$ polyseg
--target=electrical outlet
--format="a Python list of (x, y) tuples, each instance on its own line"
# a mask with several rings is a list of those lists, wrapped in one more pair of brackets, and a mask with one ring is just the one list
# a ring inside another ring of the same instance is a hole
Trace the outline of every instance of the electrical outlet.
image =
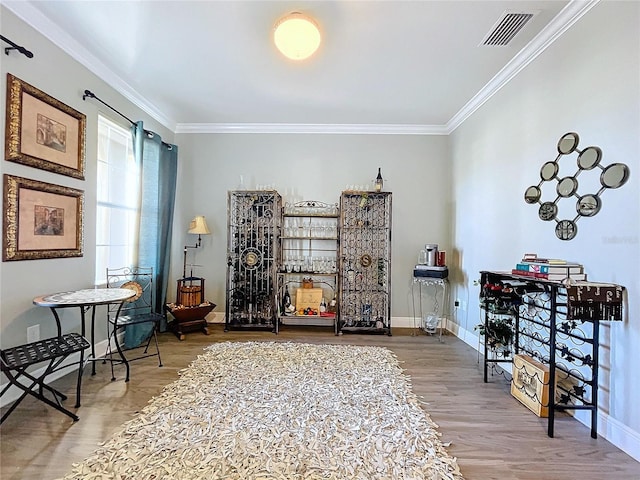
[(460, 307), (460, 300), (456, 299), (454, 303), (454, 305), (456, 308)]
[(41, 325), (37, 324), (35, 325), (27, 328), (27, 343), (31, 343), (36, 342), (40, 340), (40, 326)]

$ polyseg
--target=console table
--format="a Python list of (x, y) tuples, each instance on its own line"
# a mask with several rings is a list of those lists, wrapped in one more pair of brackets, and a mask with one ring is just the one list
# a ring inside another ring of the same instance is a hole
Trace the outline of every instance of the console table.
[[(527, 393), (532, 401), (541, 403), (543, 407), (548, 407), (548, 436), (553, 438), (555, 411), (586, 410), (591, 413), (591, 438), (597, 438), (599, 339), (600, 323), (604, 321), (622, 321), (624, 286), (612, 284), (588, 282), (576, 282), (566, 285), (561, 282), (519, 276), (504, 272), (481, 271), (480, 305), (484, 313), (484, 382), (488, 382), (487, 369), (498, 363), (513, 363), (514, 355), (525, 354), (548, 367), (548, 399), (538, 398), (536, 394)], [(511, 346), (500, 345), (500, 353), (496, 355), (497, 335), (492, 334), (492, 329), (497, 324), (510, 325), (512, 330)]]

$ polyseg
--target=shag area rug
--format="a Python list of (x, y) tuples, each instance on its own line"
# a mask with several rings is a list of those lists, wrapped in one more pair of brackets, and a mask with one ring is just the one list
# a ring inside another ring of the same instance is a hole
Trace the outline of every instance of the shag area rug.
[(141, 480), (162, 479), (189, 480), (202, 479), (281, 480), (316, 479), (463, 480), (455, 459), (447, 453), (434, 424), (423, 410), (394, 354), (386, 348), (355, 346), (265, 342), (226, 342), (212, 345), (187, 368), (180, 372), (180, 379), (169, 385), (117, 433), (81, 463), (75, 465), (63, 479), (129, 479)]

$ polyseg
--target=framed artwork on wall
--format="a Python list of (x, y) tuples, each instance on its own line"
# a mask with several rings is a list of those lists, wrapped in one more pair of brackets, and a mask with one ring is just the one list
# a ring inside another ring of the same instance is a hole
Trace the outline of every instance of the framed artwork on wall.
[(83, 221), (84, 191), (24, 178), (5, 174), (4, 179), (4, 190), (3, 261), (57, 258), (64, 257), (79, 257), (83, 255)]
[(86, 116), (27, 83), (8, 73), (7, 78), (7, 97), (5, 159), (33, 167), (84, 180), (85, 158)]

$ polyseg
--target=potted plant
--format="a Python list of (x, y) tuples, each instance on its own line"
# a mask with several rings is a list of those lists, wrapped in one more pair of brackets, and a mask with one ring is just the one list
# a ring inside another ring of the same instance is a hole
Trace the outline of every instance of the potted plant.
[(511, 347), (514, 334), (513, 322), (513, 318), (506, 318), (498, 317), (488, 319), (486, 323), (479, 324), (474, 328), (479, 331), (480, 335), (485, 336), (485, 340), (490, 348), (495, 351), (500, 350), (502, 355), (506, 358), (511, 352)]

